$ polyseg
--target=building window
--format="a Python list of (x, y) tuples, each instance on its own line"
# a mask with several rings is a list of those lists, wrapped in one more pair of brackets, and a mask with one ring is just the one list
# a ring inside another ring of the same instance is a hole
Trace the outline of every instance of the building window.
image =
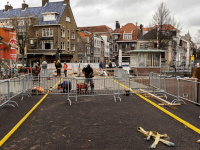
[(70, 22), (70, 17), (66, 17), (66, 22)]
[(135, 50), (135, 44), (131, 43), (130, 44), (130, 50)]
[(115, 35), (113, 36), (114, 40), (118, 40), (118, 35)]
[(132, 39), (132, 34), (124, 34), (123, 37), (124, 40), (128, 40), (127, 39), (129, 40)]
[(87, 63), (90, 63), (90, 56), (87, 56)]
[(53, 37), (53, 29), (51, 28), (47, 28), (43, 29), (43, 37)]
[(69, 41), (70, 39), (70, 30), (68, 28), (67, 33), (67, 37)]
[(38, 31), (36, 31), (36, 37), (40, 36), (39, 35)]
[(65, 38), (65, 29), (61, 29), (61, 37), (64, 38)]
[(148, 49), (149, 47), (149, 43), (145, 43), (145, 49)]
[(71, 44), (71, 51), (75, 51), (75, 44)]
[(70, 42), (68, 40), (68, 49), (67, 47), (69, 53), (70, 49)]
[(56, 20), (55, 14), (46, 14), (44, 15), (43, 16), (43, 20), (46, 21), (52, 21)]
[(122, 51), (123, 52), (127, 51), (126, 50), (126, 44), (123, 44), (121, 45)]
[(115, 44), (113, 46), (113, 52), (118, 52), (118, 46), (119, 45)]
[(53, 41), (42, 41), (42, 49), (53, 49)]
[(144, 49), (144, 44), (142, 43), (140, 43), (140, 49)]
[(33, 40), (30, 40), (30, 44), (32, 45), (33, 44)]
[(65, 42), (61, 42), (61, 50), (65, 50)]
[(18, 26), (24, 26), (24, 20), (18, 20)]
[(154, 43), (154, 48), (157, 48), (157, 43)]
[(75, 39), (75, 32), (70, 33), (72, 34), (71, 37), (71, 39)]
[(94, 57), (90, 56), (90, 63), (93, 63), (93, 58)]
[(87, 54), (90, 54), (90, 47), (88, 45), (87, 50)]

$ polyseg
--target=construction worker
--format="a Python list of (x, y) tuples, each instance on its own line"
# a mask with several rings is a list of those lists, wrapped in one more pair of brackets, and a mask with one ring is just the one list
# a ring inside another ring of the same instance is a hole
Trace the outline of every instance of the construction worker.
[(67, 76), (67, 65), (65, 61), (64, 63), (64, 72), (66, 78)]
[(103, 65), (102, 60), (99, 64), (100, 74), (101, 77), (103, 74)]
[(56, 64), (57, 74), (57, 76), (60, 76), (61, 75), (61, 71), (62, 65), (60, 62), (60, 60), (58, 60)]
[(93, 68), (89, 65), (91, 64), (85, 64), (85, 66), (82, 71), (85, 76), (85, 84), (89, 84), (90, 83), (92, 93), (94, 89), (94, 83), (92, 78), (94, 77), (93, 74)]

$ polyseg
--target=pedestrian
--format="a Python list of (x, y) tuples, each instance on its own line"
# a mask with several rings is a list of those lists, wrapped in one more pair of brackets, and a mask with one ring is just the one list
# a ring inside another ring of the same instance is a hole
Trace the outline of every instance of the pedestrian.
[(61, 74), (61, 70), (62, 66), (60, 62), (60, 60), (58, 60), (56, 64), (57, 74), (57, 76), (60, 76)]
[(94, 89), (94, 87), (93, 79), (92, 78), (94, 77), (93, 74), (93, 68), (89, 65), (91, 64), (86, 64), (85, 67), (86, 65), (85, 69), (84, 67), (82, 71), (85, 76), (85, 84), (90, 84), (91, 88), (92, 93)]
[(109, 66), (108, 64), (109, 68), (112, 68), (112, 64), (110, 60), (109, 62)]
[(28, 70), (28, 73), (32, 74), (33, 73), (33, 69), (30, 63)]
[(65, 61), (64, 63), (64, 72), (66, 78), (67, 76), (67, 65)]
[(40, 76), (39, 75), (41, 69), (39, 63), (40, 62), (37, 62), (36, 67), (36, 76)]
[(100, 74), (101, 77), (103, 74), (103, 67), (102, 60), (99, 64)]
[(112, 73), (111, 74), (112, 70), (111, 67), (112, 69), (112, 64), (110, 60), (108, 66), (110, 68), (108, 72), (109, 72), (109, 77)]

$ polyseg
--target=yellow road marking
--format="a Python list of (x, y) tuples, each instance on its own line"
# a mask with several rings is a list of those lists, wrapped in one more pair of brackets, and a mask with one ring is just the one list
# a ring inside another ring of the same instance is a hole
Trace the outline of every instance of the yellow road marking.
[[(44, 97), (43, 95), (43, 97), (30, 111), (16, 124), (13, 128), (0, 142), (0, 148), (8, 139), (20, 126), (30, 115), (42, 102), (48, 95), (48, 92), (47, 95), (46, 93)], [(57, 85), (54, 85), (53, 89), (57, 86), (59, 82), (63, 80), (63, 78), (59, 80), (56, 84)]]
[[(199, 129), (187, 122), (177, 116), (163, 108), (158, 105), (150, 100), (139, 94), (134, 92), (132, 89), (131, 92), (135, 93), (135, 94), (146, 101), (154, 106), (167, 114), (173, 118), (180, 122), (186, 126), (199, 134), (200, 134), (200, 129)], [(122, 86), (125, 87), (126, 89), (130, 89), (124, 85)], [(105, 77), (110, 78), (108, 76)], [(121, 82), (120, 85), (122, 85)]]

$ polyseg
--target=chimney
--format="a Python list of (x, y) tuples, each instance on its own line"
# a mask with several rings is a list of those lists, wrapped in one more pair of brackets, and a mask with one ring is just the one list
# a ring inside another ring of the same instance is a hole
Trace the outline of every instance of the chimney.
[(64, 0), (64, 4), (70, 5), (70, 0)]
[(9, 3), (8, 1), (6, 6), (5, 4), (5, 11), (6, 13), (9, 9), (13, 9), (14, 8), (10, 5), (9, 7)]
[(24, 1), (24, 3), (22, 5), (22, 10), (26, 10), (24, 9), (28, 8), (28, 4), (25, 3), (25, 0)]
[(116, 21), (116, 28), (120, 28), (120, 25), (118, 21)]
[(47, 2), (48, 4), (49, 0), (42, 0), (42, 6), (43, 8), (46, 4)]
[(143, 33), (143, 25), (141, 23), (140, 26), (141, 33)]

